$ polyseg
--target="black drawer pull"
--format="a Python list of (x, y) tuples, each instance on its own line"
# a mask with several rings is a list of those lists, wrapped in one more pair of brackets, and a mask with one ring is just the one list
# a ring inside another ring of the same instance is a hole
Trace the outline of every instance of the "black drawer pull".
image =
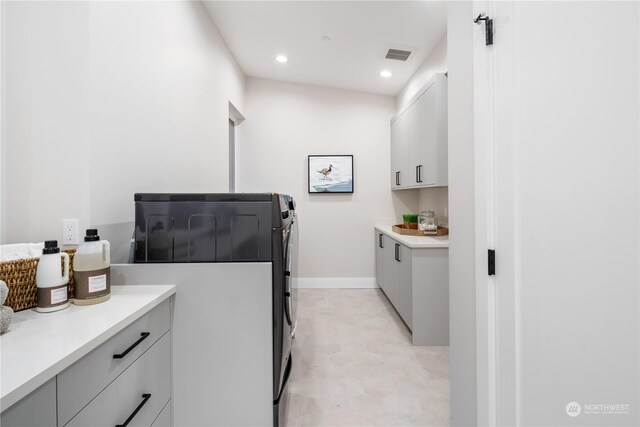
[(114, 427), (126, 427), (147, 402), (150, 398), (152, 394), (142, 394), (143, 400), (131, 414), (125, 421), (123, 424), (119, 424)]
[(382, 233), (381, 235), (379, 232), (379, 246), (380, 248), (384, 248), (383, 241)]
[(140, 338), (128, 348), (123, 352), (119, 354), (114, 354), (113, 357), (115, 359), (121, 359), (123, 358), (131, 351), (149, 336), (151, 334), (148, 332), (142, 332), (141, 334), (141, 338)]
[(395, 260), (399, 262), (401, 261), (400, 258), (399, 251), (400, 253), (400, 246), (399, 244), (395, 244)]

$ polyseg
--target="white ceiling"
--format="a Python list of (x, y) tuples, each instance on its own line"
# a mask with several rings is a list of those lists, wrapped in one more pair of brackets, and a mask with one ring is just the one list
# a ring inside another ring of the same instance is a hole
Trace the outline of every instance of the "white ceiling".
[[(444, 1), (204, 1), (208, 11), (243, 71), (249, 76), (396, 96), (431, 50), (446, 32), (446, 5)], [(415, 51), (407, 62), (384, 59), (388, 48), (406, 49)], [(285, 54), (289, 60), (286, 64), (275, 62), (275, 56)], [(385, 79), (378, 75), (382, 69), (390, 70), (394, 76)], [(331, 37), (331, 41), (323, 41), (323, 36)]]

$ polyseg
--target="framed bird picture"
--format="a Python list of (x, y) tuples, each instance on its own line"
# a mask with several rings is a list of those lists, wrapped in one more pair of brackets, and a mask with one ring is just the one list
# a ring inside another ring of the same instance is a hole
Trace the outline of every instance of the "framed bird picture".
[(353, 193), (354, 189), (353, 166), (353, 155), (308, 155), (308, 193)]

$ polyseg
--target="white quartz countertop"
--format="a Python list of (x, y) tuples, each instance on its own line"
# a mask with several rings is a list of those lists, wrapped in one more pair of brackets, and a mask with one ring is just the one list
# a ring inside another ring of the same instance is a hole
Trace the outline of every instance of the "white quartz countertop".
[(375, 229), (392, 238), (398, 242), (412, 249), (429, 248), (449, 248), (449, 242), (448, 235), (442, 236), (412, 236), (402, 235), (392, 231), (392, 225), (376, 225)]
[(3, 411), (26, 396), (161, 303), (175, 293), (176, 287), (172, 285), (144, 286), (112, 286), (110, 301), (88, 306), (77, 306), (72, 304), (69, 308), (54, 313), (39, 313), (32, 309), (22, 311), (15, 314), (9, 330), (0, 337), (0, 411)]

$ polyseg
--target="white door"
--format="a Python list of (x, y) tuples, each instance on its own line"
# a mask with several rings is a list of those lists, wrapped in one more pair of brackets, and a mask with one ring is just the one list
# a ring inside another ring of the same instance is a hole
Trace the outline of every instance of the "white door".
[[(640, 106), (640, 11), (639, 2), (486, 2), (475, 2), (475, 16), (482, 11), (494, 19), (494, 46), (484, 46), (484, 25), (477, 25), (474, 46), (478, 251), (485, 263), (478, 263), (478, 327), (479, 423), (504, 426), (640, 426), (640, 134), (639, 130)], [(496, 275), (488, 278), (486, 268), (486, 248), (496, 249)]]

